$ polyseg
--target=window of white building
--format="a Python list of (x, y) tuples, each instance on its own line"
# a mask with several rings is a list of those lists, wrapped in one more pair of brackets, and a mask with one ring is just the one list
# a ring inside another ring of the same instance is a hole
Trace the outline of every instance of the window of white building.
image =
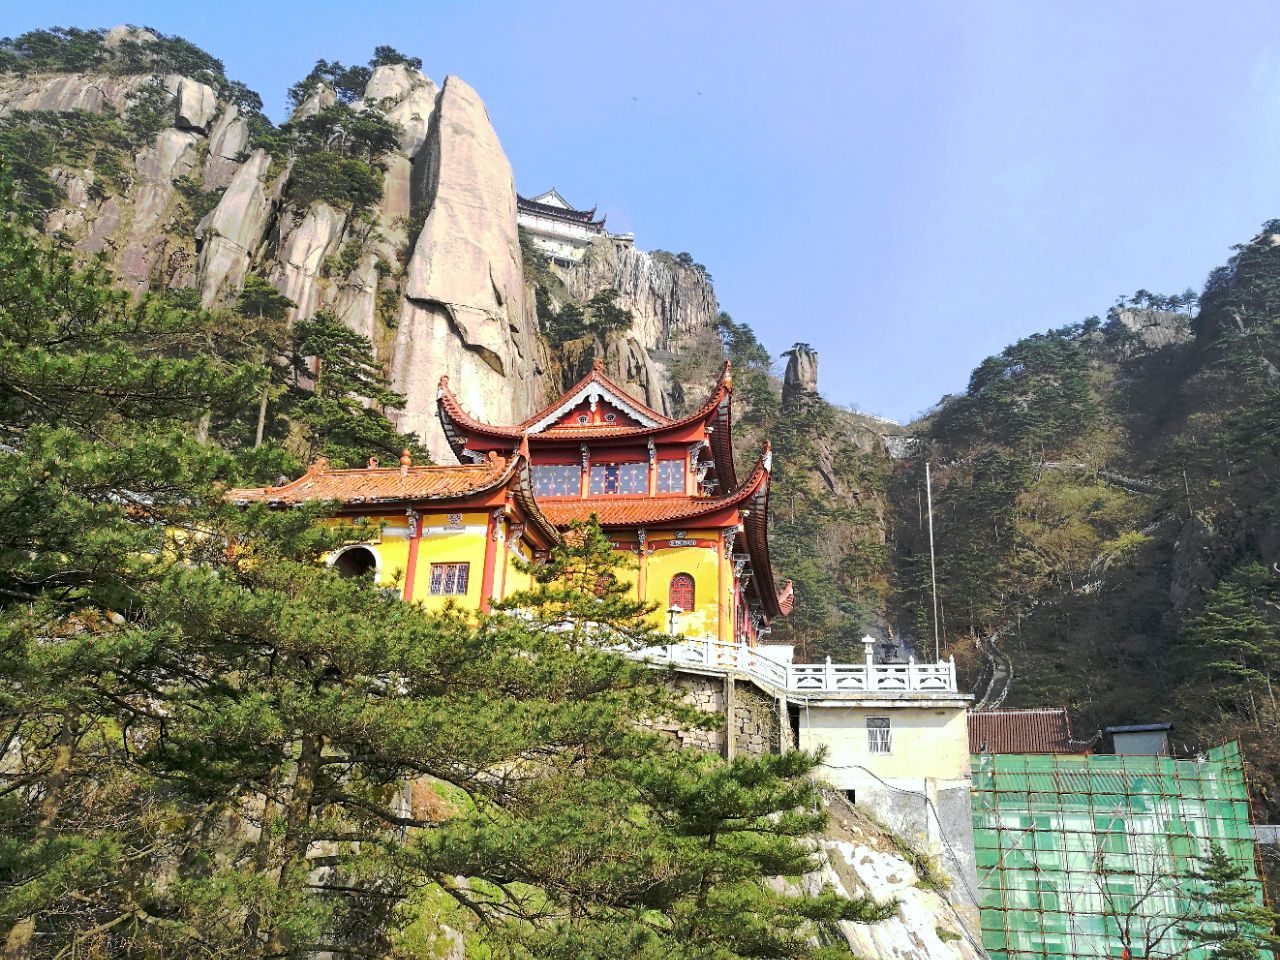
[(867, 717), (866, 726), (868, 741), (868, 752), (872, 754), (889, 754), (891, 750), (891, 723), (889, 717)]

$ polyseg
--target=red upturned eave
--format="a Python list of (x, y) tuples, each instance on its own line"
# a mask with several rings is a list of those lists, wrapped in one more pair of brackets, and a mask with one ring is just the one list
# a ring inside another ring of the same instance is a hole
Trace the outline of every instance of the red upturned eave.
[[(786, 580), (780, 591), (775, 581), (768, 546), (768, 482), (760, 484), (751, 498), (743, 506), (743, 535), (753, 574), (750, 583), (750, 588), (760, 600), (766, 614), (770, 619), (789, 614), (794, 602), (793, 583)], [(766, 440), (760, 464), (767, 473), (771, 467), (771, 444)]]

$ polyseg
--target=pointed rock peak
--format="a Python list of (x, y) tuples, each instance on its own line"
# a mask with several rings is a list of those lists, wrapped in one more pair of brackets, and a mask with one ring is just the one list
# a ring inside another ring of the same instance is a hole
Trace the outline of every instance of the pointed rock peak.
[(482, 99), (476, 90), (460, 78), (454, 75), (449, 75), (445, 77), (442, 89), (442, 96), (445, 101), (452, 99), (460, 100), (478, 107), (484, 114), (487, 121), (488, 118), (487, 109)]
[(789, 358), (784, 375), (782, 402), (804, 395), (814, 395), (818, 394), (817, 381), (818, 354), (808, 343), (796, 343), (792, 349), (783, 354)]

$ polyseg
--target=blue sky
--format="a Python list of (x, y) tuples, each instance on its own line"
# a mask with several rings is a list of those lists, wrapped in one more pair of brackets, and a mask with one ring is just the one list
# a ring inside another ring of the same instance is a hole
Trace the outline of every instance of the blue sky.
[(1280, 216), (1280, 18), (1270, 3), (1095, 2), (782, 3), (657, 0), (629, 4), (568, 2), (254, 3), (232, 0), (196, 3), (51, 0), (0, 15), (0, 34), (53, 25), (108, 26), (127, 21), (186, 36), (225, 61), (229, 74), (258, 90), (279, 120), (286, 90), (318, 57), (363, 63), (382, 42), (422, 58), (428, 76), (460, 75), (481, 93), (526, 195), (554, 185), (575, 204), (600, 206), (612, 228), (634, 230), (641, 247), (689, 251), (712, 271), (723, 309), (752, 326), (775, 355), (801, 339), (820, 350), (820, 386), (829, 400), (902, 420), (963, 386), (974, 364), (1021, 335), (1101, 314), (1120, 292), (1194, 288), (1267, 218)]

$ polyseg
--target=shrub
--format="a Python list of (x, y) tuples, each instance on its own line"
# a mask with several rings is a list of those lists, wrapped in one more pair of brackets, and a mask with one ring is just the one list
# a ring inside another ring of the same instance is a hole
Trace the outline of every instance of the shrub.
[(172, 124), (174, 113), (174, 96), (158, 77), (138, 88), (121, 117), (121, 124), (136, 145), (140, 146), (153, 140), (156, 134)]
[(329, 152), (316, 151), (305, 153), (299, 157), (293, 169), (289, 185), (289, 198), (302, 205), (323, 201), (338, 209), (361, 209), (376, 204), (381, 199), (383, 178), (381, 170), (361, 160), (343, 157)]

